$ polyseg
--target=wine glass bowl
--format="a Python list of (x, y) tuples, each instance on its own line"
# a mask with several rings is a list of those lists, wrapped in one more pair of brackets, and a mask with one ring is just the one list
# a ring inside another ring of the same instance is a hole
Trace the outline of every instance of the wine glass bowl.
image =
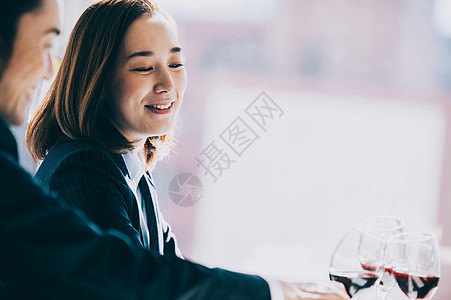
[[(362, 243), (362, 249), (359, 254), (362, 265), (366, 268), (372, 268), (379, 272), (380, 278), (376, 284), (377, 292), (382, 299), (386, 298), (388, 294), (396, 284), (396, 281), (391, 270), (390, 262), (386, 258), (385, 253), (387, 242), (391, 239), (397, 237), (404, 232), (404, 221), (394, 216), (375, 216), (366, 218), (363, 222), (363, 230), (374, 236), (382, 241), (382, 248), (377, 248), (370, 244), (366, 245)], [(375, 260), (374, 257), (378, 257), (380, 259), (379, 253), (382, 253), (383, 260)]]
[(401, 235), (388, 241), (386, 256), (391, 262), (392, 271), (398, 285), (405, 295), (410, 299), (431, 299), (435, 293), (438, 286), (440, 275), (440, 263), (439, 248), (437, 240), (434, 234), (430, 233), (402, 233)]
[(364, 231), (366, 234), (361, 234), (358, 249), (358, 255), (359, 261), (363, 269), (379, 273), (383, 267), (383, 253), (385, 245), (385, 241), (378, 236), (371, 232)]
[[(360, 245), (364, 240), (368, 245), (370, 244), (379, 249), (382, 247), (382, 241), (379, 239), (375, 239), (375, 236), (367, 233), (360, 228), (354, 228), (344, 236), (337, 246), (332, 255), (329, 272), (330, 279), (336, 281), (341, 282), (344, 286), (349, 296), (353, 297), (357, 294), (362, 294), (369, 290), (376, 282), (379, 277), (378, 270), (363, 267), (359, 258), (359, 253)], [(379, 253), (380, 257), (376, 258), (378, 261), (382, 261), (382, 253)]]
[(393, 216), (373, 216), (366, 218), (363, 222), (363, 226), (364, 230), (368, 231), (380, 236), (380, 238), (387, 240), (391, 238), (393, 235), (397, 235), (404, 232), (404, 222), (403, 220)]

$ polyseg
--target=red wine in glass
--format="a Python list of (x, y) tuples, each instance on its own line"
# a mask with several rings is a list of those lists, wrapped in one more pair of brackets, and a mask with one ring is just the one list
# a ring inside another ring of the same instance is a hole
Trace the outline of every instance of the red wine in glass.
[(404, 272), (392, 271), (400, 288), (410, 299), (424, 299), (430, 296), (432, 296), (436, 289), (440, 278), (427, 273), (415, 272), (402, 273)]
[(374, 272), (378, 270), (379, 268), (380, 270), (380, 266), (377, 266), (369, 264), (361, 263), (362, 268), (368, 271)]
[(368, 273), (364, 273), (349, 271), (351, 272), (341, 271), (339, 272), (329, 273), (330, 280), (341, 282), (344, 286), (349, 296), (352, 297), (358, 292), (363, 289), (367, 289), (374, 285), (378, 278), (378, 274)]
[(361, 264), (362, 268), (365, 270), (372, 272), (379, 272), (381, 273), (379, 283), (381, 289), (385, 286), (386, 286), (391, 289), (396, 283), (396, 281), (393, 275), (393, 273), (392, 268), (387, 266), (385, 267), (378, 266), (369, 264)]

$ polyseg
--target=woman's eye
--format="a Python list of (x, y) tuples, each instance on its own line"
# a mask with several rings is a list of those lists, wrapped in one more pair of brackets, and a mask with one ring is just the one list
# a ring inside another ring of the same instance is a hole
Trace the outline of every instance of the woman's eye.
[(176, 63), (178, 64), (173, 64), (169, 65), (169, 67), (174, 68), (178, 68), (184, 66), (184, 64), (180, 63)]
[(147, 72), (153, 70), (153, 67), (148, 67), (150, 68), (139, 68), (133, 69), (133, 71), (142, 72)]

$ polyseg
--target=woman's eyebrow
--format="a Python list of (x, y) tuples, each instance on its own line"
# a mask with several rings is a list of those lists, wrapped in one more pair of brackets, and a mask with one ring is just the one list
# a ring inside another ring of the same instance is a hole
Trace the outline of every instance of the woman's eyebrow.
[(127, 59), (128, 60), (134, 57), (143, 56), (149, 57), (154, 55), (154, 53), (150, 51), (138, 51), (140, 52), (136, 52), (128, 56)]
[[(150, 57), (154, 55), (155, 54), (151, 51), (139, 51), (129, 55), (126, 59), (128, 60), (134, 57), (141, 57), (139, 56)], [(172, 54), (181, 52), (181, 47), (172, 47), (169, 52)]]

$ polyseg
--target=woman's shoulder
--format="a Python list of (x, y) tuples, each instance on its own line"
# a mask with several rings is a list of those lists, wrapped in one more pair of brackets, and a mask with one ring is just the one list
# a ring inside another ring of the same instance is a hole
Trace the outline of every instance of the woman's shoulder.
[(90, 167), (95, 168), (100, 168), (117, 169), (113, 154), (94, 144), (87, 142), (72, 140), (64, 140), (57, 144), (50, 150), (41, 164), (35, 176), (40, 177), (44, 174), (49, 175), (57, 170), (62, 168), (67, 169), (80, 169), (88, 171)]
[(65, 139), (54, 146), (48, 153), (42, 163), (50, 162), (53, 164), (73, 158), (78, 157), (84, 157), (90, 160), (95, 157), (109, 160), (112, 160), (112, 156), (113, 154), (98, 146), (94, 144), (88, 142), (73, 140)]
[(115, 157), (121, 158), (121, 154), (112, 154), (95, 145), (89, 143), (76, 141), (65, 141), (60, 143), (51, 149), (39, 168), (35, 177), (45, 188), (58, 193), (62, 200), (72, 206), (82, 210), (93, 220), (102, 226), (107, 224), (102, 214), (107, 213), (106, 217), (114, 215), (116, 220), (121, 218), (121, 214), (127, 215), (130, 209), (134, 207), (134, 198), (121, 169), (117, 163)]
[(54, 155), (58, 156), (65, 155), (69, 155), (76, 152), (83, 152), (87, 151), (92, 152), (98, 152), (102, 153), (109, 154), (108, 152), (95, 144), (83, 141), (79, 141), (70, 139), (64, 139), (56, 144), (47, 154), (46, 159), (50, 155)]

